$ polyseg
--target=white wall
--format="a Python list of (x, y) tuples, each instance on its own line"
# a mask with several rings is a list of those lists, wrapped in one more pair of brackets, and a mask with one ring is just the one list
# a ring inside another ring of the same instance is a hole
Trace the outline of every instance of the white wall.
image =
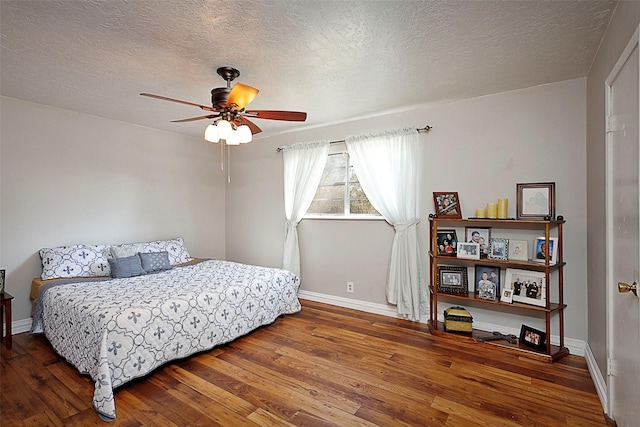
[(82, 243), (89, 244), (109, 244), (183, 237), (192, 256), (224, 258), (224, 203), (225, 181), (219, 170), (219, 153), (215, 146), (208, 145), (201, 140), (22, 101), (2, 96), (0, 100), (0, 185), (1, 193), (0, 216), (0, 267), (7, 270), (6, 288), (14, 297), (13, 322), (29, 319), (31, 306), (29, 295), (31, 280), (42, 272), (38, 252), (40, 248)]
[(606, 329), (607, 319), (606, 275), (605, 266), (606, 257), (604, 241), (606, 241), (605, 190), (605, 81), (640, 22), (640, 2), (632, 1), (620, 1), (615, 11), (587, 79), (587, 146), (588, 174), (587, 179), (588, 197), (587, 201), (588, 223), (588, 272), (588, 342), (602, 377), (606, 379), (607, 357), (607, 333)]
[[(433, 212), (432, 192), (437, 191), (458, 191), (464, 217), (475, 215), (475, 208), (501, 197), (509, 197), (509, 215), (515, 217), (516, 182), (557, 182), (557, 213), (566, 217), (564, 254), (567, 265), (565, 271), (566, 337), (584, 341), (587, 335), (586, 238), (586, 79), (578, 79), (543, 86), (443, 104), (430, 105), (410, 111), (257, 140), (233, 151), (232, 162), (233, 178), (226, 195), (226, 251), (228, 259), (273, 266), (281, 266), (284, 223), (282, 184), (282, 156), (275, 151), (276, 147), (297, 142), (325, 139), (342, 140), (346, 135), (367, 133), (413, 125), (421, 127), (427, 124), (435, 127), (429, 134), (421, 134), (422, 197), (420, 232), (427, 272), (428, 214)], [(303, 290), (385, 304), (384, 290), (393, 229), (383, 221), (349, 221), (303, 220), (299, 228), (301, 251), (301, 286)], [(540, 326), (542, 321), (473, 307), (474, 318), (481, 322), (500, 323), (519, 329), (520, 324), (529, 320), (532, 326)], [(355, 282), (355, 293), (347, 295), (344, 283), (349, 280)]]

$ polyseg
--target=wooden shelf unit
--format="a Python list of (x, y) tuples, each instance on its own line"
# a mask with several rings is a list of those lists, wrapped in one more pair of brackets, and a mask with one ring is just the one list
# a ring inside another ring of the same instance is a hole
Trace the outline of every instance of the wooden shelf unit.
[[(443, 298), (460, 304), (469, 303), (489, 309), (504, 307), (510, 311), (525, 313), (540, 313), (544, 316), (547, 345), (543, 352), (521, 344), (511, 344), (504, 340), (479, 342), (480, 345), (488, 344), (552, 362), (570, 354), (564, 343), (564, 310), (566, 306), (563, 300), (563, 269), (566, 264), (563, 260), (563, 225), (566, 221), (561, 217), (551, 220), (479, 219), (480, 218), (456, 219), (430, 215), (430, 285), (430, 319), (429, 324), (432, 334), (457, 339), (476, 340), (482, 336), (493, 333), (474, 329), (472, 335), (446, 332), (442, 323), (437, 320), (439, 298)], [(551, 264), (548, 254), (544, 263), (534, 261), (498, 260), (483, 258), (478, 260), (462, 258), (448, 255), (437, 255), (437, 234), (439, 229), (450, 229), (461, 226), (468, 227), (487, 227), (504, 230), (543, 230), (546, 241), (553, 237), (552, 230), (557, 234), (557, 263)], [(544, 272), (546, 285), (546, 306), (538, 306), (515, 302), (511, 303), (481, 299), (472, 292), (465, 294), (453, 294), (438, 292), (437, 285), (439, 264), (468, 266), (483, 265), (494, 265), (502, 268), (516, 268)], [(558, 321), (559, 345), (550, 345), (552, 317)], [(558, 287), (558, 301), (551, 303), (550, 294), (552, 283), (550, 279), (552, 272), (557, 272), (555, 282)]]

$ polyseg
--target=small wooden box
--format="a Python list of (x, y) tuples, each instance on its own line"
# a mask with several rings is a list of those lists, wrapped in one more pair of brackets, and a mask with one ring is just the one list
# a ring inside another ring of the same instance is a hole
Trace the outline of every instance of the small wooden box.
[(472, 327), (473, 319), (470, 313), (462, 307), (456, 306), (447, 308), (444, 312), (444, 316), (445, 320), (444, 325), (445, 331), (450, 332), (457, 332), (472, 333)]

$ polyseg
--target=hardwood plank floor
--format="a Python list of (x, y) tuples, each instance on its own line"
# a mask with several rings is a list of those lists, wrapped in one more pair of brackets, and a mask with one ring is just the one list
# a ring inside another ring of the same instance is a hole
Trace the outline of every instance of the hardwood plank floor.
[[(477, 343), (466, 343), (430, 335), (426, 325), (303, 300), (302, 312), (279, 318), (275, 323), (230, 343), (186, 359), (165, 365), (148, 376), (121, 387), (115, 393), (117, 418), (111, 425), (119, 426), (477, 426), (603, 426), (607, 424), (584, 358), (571, 355), (554, 364), (529, 359)], [(73, 426), (104, 425), (91, 406), (93, 384), (89, 377), (80, 374), (54, 352), (45, 338), (24, 333), (13, 336), (13, 350), (0, 349), (0, 425), (5, 426)]]

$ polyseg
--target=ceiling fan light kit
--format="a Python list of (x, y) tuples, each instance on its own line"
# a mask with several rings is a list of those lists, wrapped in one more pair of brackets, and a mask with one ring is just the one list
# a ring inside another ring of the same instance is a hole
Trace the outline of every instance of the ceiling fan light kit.
[(227, 145), (237, 145), (241, 143), (247, 143), (252, 141), (252, 134), (250, 128), (245, 125), (238, 126), (235, 130), (230, 123), (225, 120), (219, 120), (217, 123), (211, 124), (206, 127), (204, 135), (204, 139), (210, 142), (216, 143), (224, 139)]

